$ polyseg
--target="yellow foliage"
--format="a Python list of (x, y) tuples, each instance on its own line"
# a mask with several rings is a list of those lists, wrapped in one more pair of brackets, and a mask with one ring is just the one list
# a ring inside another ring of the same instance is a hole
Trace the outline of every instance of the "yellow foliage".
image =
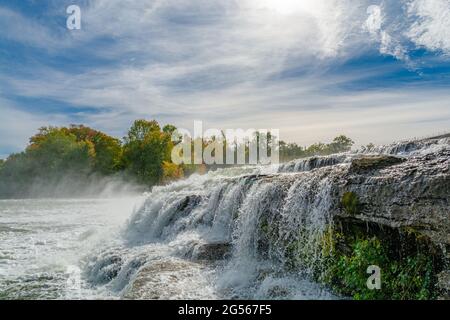
[(182, 178), (184, 176), (183, 169), (179, 166), (173, 163), (167, 161), (163, 161), (163, 182), (167, 182)]

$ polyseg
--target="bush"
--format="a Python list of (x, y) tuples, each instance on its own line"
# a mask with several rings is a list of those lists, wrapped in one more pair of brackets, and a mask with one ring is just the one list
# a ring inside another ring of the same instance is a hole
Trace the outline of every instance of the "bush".
[[(333, 259), (329, 261), (329, 268), (327, 272), (331, 275), (328, 280), (334, 290), (345, 295), (351, 296), (355, 299), (394, 299), (407, 300), (430, 299), (435, 298), (434, 283), (435, 285), (433, 257), (420, 252), (403, 257), (392, 258), (387, 246), (375, 237), (368, 239), (360, 239), (355, 241), (352, 247), (352, 253), (348, 255), (337, 256)], [(380, 267), (381, 273), (381, 290), (372, 290), (368, 289), (366, 283), (369, 276), (366, 272), (369, 265), (376, 265)]]

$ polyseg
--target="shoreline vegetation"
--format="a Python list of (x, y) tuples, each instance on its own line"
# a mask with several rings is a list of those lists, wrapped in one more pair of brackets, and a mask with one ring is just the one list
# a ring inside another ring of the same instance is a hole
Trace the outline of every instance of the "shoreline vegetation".
[[(71, 125), (67, 127), (42, 127), (29, 140), (29, 144), (23, 152), (11, 154), (6, 160), (0, 160), (0, 198), (76, 197), (90, 195), (98, 195), (105, 192), (128, 193), (148, 191), (152, 186), (164, 184), (186, 177), (194, 173), (202, 173), (222, 167), (221, 165), (210, 165), (202, 164), (196, 165), (176, 164), (171, 161), (171, 151), (177, 143), (171, 139), (176, 127), (169, 124), (162, 127), (156, 120), (135, 120), (125, 137), (119, 139), (83, 125)], [(354, 143), (350, 138), (340, 135), (328, 144), (320, 142), (305, 148), (294, 143), (279, 142), (280, 161), (284, 162), (299, 158), (349, 151)], [(216, 140), (215, 136), (201, 141), (204, 148)]]

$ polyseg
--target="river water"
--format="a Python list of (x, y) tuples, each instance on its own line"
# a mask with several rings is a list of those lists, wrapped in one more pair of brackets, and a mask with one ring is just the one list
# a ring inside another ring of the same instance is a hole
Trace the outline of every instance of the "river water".
[(38, 200), (0, 200), (0, 299), (66, 299), (89, 298), (114, 298), (114, 294), (86, 283), (83, 278), (82, 261), (85, 256), (90, 254), (96, 247), (117, 241), (120, 228), (133, 211), (135, 205), (139, 202), (139, 197), (133, 198), (110, 199)]

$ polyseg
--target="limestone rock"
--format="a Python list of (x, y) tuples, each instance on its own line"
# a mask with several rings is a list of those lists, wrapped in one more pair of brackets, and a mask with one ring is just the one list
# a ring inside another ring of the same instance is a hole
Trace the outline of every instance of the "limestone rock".
[(407, 160), (400, 157), (388, 155), (366, 155), (361, 157), (356, 158), (351, 161), (350, 171), (364, 171), (381, 169), (387, 167), (401, 163)]
[[(161, 260), (151, 261), (140, 269), (137, 274), (131, 282), (125, 289), (123, 295), (124, 299), (158, 300), (187, 298), (190, 299), (203, 299), (210, 298), (215, 294), (207, 291), (209, 280), (208, 281), (209, 271), (208, 267), (202, 264), (174, 258), (166, 258)], [(198, 291), (199, 285), (204, 282), (205, 291)]]
[(231, 244), (226, 242), (217, 242), (213, 243), (204, 243), (196, 245), (191, 253), (191, 259), (198, 261), (215, 261), (222, 260), (230, 256), (231, 252)]

